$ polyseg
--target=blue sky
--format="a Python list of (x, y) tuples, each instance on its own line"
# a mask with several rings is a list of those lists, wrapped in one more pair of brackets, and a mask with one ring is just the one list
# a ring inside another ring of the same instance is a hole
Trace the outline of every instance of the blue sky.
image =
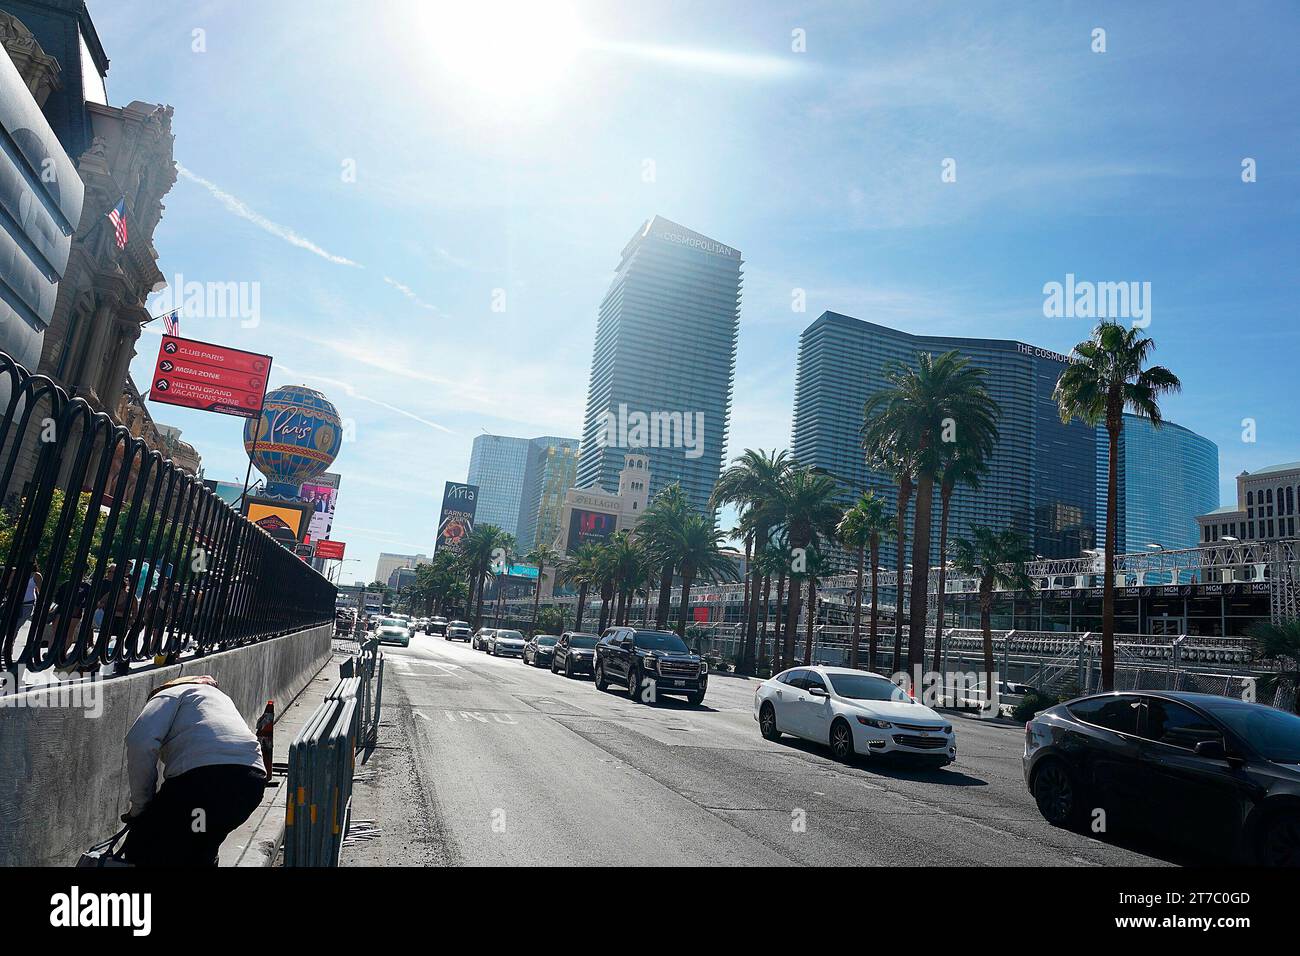
[[(730, 448), (788, 446), (797, 335), (826, 308), (916, 332), (1018, 339), (1063, 352), (1088, 334), (1087, 320), (1043, 317), (1043, 285), (1073, 272), (1080, 280), (1151, 282), (1156, 359), (1181, 375), (1185, 392), (1166, 401), (1167, 416), (1219, 443), (1224, 502), (1239, 471), (1300, 457), (1295, 400), (1300, 90), (1293, 61), (1300, 9), (1289, 3), (559, 3), (495, 11), (490, 3), (278, 1), (274, 4), (89, 1), (110, 60), (109, 99), (173, 104), (179, 178), (155, 237), (163, 274), (197, 281), (260, 283), (260, 322), (219, 315), (183, 318), (183, 334), (275, 355), (274, 385), (300, 381), (325, 391), (356, 428), (336, 464), (343, 477), (334, 537), (349, 542), (345, 580), (372, 576), (378, 551), (431, 551), (443, 481), (464, 479), (474, 434), (579, 434), (597, 308), (626, 239), (655, 212), (742, 250), (746, 261)], [(240, 420), (157, 405), (151, 411), (199, 446), (209, 478), (243, 479)], [(147, 384), (158, 341), (145, 335), (131, 371)], [(1256, 160), (1257, 182), (1241, 182), (1243, 158)], [(1242, 419), (1257, 421), (1257, 442), (1242, 442)], [(941, 182), (941, 163), (956, 160), (957, 182)], [(791, 310), (793, 289), (806, 289), (806, 312)], [(1105, 29), (1106, 52), (1092, 52), (1096, 27)]]

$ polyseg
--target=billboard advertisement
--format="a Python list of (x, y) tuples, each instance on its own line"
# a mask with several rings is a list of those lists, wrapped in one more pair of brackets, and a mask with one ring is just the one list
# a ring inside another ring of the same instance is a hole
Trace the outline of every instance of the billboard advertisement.
[(592, 543), (605, 543), (616, 531), (617, 515), (579, 509), (574, 509), (571, 513), (566, 551), (571, 554), (582, 545)]
[(311, 513), (309, 504), (256, 497), (248, 497), (245, 502), (244, 515), (251, 521), (259, 526), (284, 546), (292, 548), (303, 540), (307, 530), (307, 521)]
[(163, 335), (149, 396), (151, 401), (253, 419), (260, 416), (272, 361), (270, 356), (174, 336)]
[(477, 505), (478, 487), (473, 485), (451, 482), (446, 482), (439, 521), (435, 551), (446, 548), (456, 552), (460, 550), (466, 537), (472, 532)]
[(309, 532), (313, 539), (327, 538), (331, 530), (337, 501), (340, 475), (332, 473), (326, 473), (311, 481), (301, 484), (298, 499), (312, 504), (314, 509), (309, 522)]

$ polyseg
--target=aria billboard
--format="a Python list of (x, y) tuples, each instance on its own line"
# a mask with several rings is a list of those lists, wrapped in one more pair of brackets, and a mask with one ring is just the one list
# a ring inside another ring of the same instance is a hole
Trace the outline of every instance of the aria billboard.
[(608, 540), (616, 530), (618, 516), (607, 513), (577, 509), (572, 509), (570, 516), (566, 552), (570, 554), (583, 545), (591, 543), (602, 543)]
[(435, 552), (446, 548), (456, 553), (462, 549), (465, 540), (473, 529), (479, 490), (477, 486), (462, 483), (446, 482), (439, 521)]

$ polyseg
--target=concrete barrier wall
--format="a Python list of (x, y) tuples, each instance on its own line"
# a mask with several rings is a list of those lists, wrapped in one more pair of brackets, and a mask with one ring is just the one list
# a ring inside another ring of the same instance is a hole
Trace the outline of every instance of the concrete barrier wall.
[[(66, 689), (60, 698), (39, 689), (0, 699), (0, 866), (65, 866), (73, 864), (84, 850), (116, 832), (129, 805), (124, 739), (154, 686), (180, 676), (210, 674), (233, 700), (252, 728), (269, 698), (275, 700), (279, 714), (330, 658), (333, 626), (327, 625), (253, 645), (97, 683), (78, 697)], [(278, 741), (277, 758), (283, 758), (289, 741)]]

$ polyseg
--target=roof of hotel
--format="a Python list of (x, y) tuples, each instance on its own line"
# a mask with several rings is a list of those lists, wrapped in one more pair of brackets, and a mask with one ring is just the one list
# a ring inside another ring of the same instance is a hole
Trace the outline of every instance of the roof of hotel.
[(1252, 472), (1244, 472), (1243, 474), (1250, 477), (1254, 477), (1269, 474), (1300, 470), (1300, 461), (1296, 461), (1263, 467)]

